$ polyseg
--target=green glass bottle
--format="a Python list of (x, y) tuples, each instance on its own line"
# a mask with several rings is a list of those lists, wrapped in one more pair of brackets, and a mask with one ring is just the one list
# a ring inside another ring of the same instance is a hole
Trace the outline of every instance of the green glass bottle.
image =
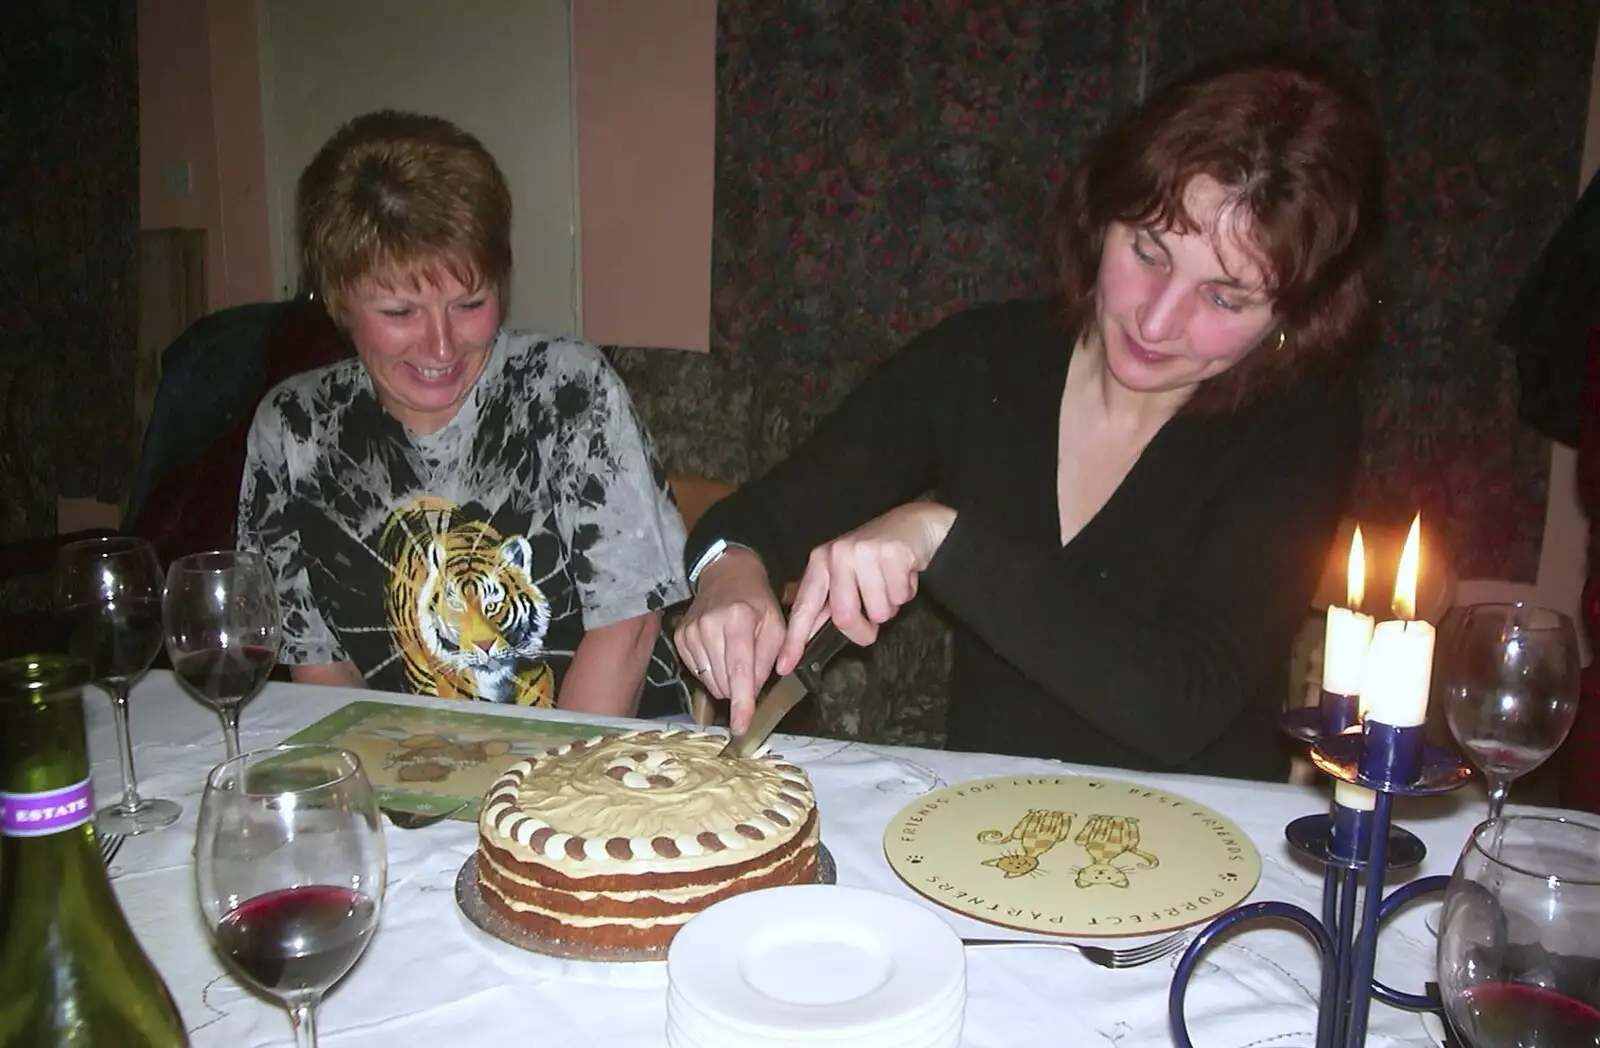
[(45, 655), (0, 661), (0, 905), (0, 1048), (174, 1048), (188, 1045), (184, 1025), (166, 987), (139, 944), (120, 908), (95, 844), (81, 689), (89, 675), (82, 661)]

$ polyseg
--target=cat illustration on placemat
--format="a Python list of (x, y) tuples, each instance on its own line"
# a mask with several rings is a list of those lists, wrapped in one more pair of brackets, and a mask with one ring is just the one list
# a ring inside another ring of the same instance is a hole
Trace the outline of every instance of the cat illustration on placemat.
[(1069, 837), (1074, 813), (1034, 809), (1029, 810), (1009, 833), (996, 829), (986, 829), (977, 834), (977, 841), (987, 844), (1017, 843), (1019, 852), (1009, 852), (982, 861), (982, 865), (995, 867), (1001, 870), (1008, 879), (1040, 872), (1039, 867), (1040, 857)]
[[(1100, 886), (1128, 888), (1130, 872), (1155, 868), (1159, 865), (1158, 857), (1142, 849), (1138, 818), (1124, 815), (1092, 814), (1072, 841), (1084, 849), (1090, 861), (1084, 866), (1071, 868), (1077, 888), (1084, 889)], [(1020, 850), (981, 860), (981, 865), (998, 868), (1007, 879), (1049, 872), (1040, 867), (1041, 857), (1070, 837), (1074, 815), (1070, 812), (1030, 809), (1008, 833), (997, 829), (984, 829), (977, 834), (977, 841), (986, 844), (1017, 844)]]
[(402, 786), (442, 783), (460, 774), (489, 773), (496, 775), (513, 761), (547, 751), (556, 739), (552, 737), (486, 736), (482, 728), (455, 729), (446, 725), (434, 724), (419, 728), (397, 723), (362, 725), (359, 730), (339, 735), (334, 741), (356, 751), (380, 784)]
[(1076, 870), (1076, 884), (1080, 889), (1102, 885), (1126, 889), (1129, 885), (1128, 872), (1155, 868), (1160, 864), (1157, 856), (1141, 849), (1139, 822), (1135, 816), (1093, 814), (1083, 826), (1073, 842), (1084, 848), (1090, 859), (1090, 864)]
[[(505, 739), (465, 739), (451, 733), (409, 734), (395, 741), (394, 749), (386, 756), (383, 767), (387, 770), (393, 769), (397, 783), (439, 782), (448, 778), (453, 771), (486, 766), (493, 763), (496, 768), (508, 763), (514, 745)], [(531, 752), (536, 752), (545, 747), (534, 747)]]

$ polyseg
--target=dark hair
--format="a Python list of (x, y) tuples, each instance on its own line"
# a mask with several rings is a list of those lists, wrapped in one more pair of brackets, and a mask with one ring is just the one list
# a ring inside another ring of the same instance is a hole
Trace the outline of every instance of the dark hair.
[(468, 287), (491, 285), (504, 297), (512, 263), (510, 240), (511, 198), (508, 186), (493, 158), (478, 139), (442, 118), (395, 111), (379, 111), (355, 118), (338, 129), (303, 171), (298, 184), (297, 223), (304, 285), (322, 296), (331, 315), (343, 327), (343, 295), (367, 277), (435, 282), (444, 271)]
[(1377, 324), (1377, 282), (1383, 226), (1385, 155), (1380, 120), (1366, 93), (1324, 62), (1307, 56), (1276, 52), (1204, 64), (1158, 92), (1110, 128), (1080, 162), (1060, 194), (1057, 261), (1068, 321), (1076, 331), (1093, 322), (1095, 293), (1105, 232), (1113, 222), (1195, 232), (1195, 222), (1183, 207), (1184, 192), (1196, 176), (1207, 175), (1222, 185), (1252, 234), (1244, 247), (1256, 253), (1285, 343), (1279, 348), (1273, 339), (1197, 389), (1184, 410), (1231, 410), (1267, 390), (1285, 385), (1311, 367), (1348, 365), (1375, 339)]

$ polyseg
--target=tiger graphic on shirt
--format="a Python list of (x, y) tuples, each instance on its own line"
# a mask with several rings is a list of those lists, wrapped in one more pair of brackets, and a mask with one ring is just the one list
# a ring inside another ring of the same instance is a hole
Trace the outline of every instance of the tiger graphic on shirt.
[(411, 688), (423, 694), (539, 706), (554, 705), (554, 672), (543, 658), (543, 642), (550, 623), (550, 605), (534, 579), (532, 546), (524, 536), (503, 537), (489, 524), (464, 517), (454, 506), (437, 498), (421, 497), (390, 515), (378, 546), (391, 567), (384, 609)]

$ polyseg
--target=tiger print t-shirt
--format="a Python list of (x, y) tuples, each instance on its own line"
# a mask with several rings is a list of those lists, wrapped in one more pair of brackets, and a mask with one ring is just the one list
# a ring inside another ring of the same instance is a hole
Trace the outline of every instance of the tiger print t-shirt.
[[(502, 332), (457, 416), (433, 435), (414, 435), (383, 408), (363, 364), (354, 358), (289, 379), (265, 396), (251, 428), (238, 517), (238, 546), (264, 552), (277, 576), (283, 619), (282, 661), (290, 665), (352, 662), (374, 689), (529, 705), (552, 705), (583, 632), (661, 609), (689, 595), (681, 564), (684, 530), (659, 463), (618, 376), (594, 347), (568, 339)], [(670, 642), (658, 635), (639, 712), (648, 716), (684, 709), (687, 695)]]

